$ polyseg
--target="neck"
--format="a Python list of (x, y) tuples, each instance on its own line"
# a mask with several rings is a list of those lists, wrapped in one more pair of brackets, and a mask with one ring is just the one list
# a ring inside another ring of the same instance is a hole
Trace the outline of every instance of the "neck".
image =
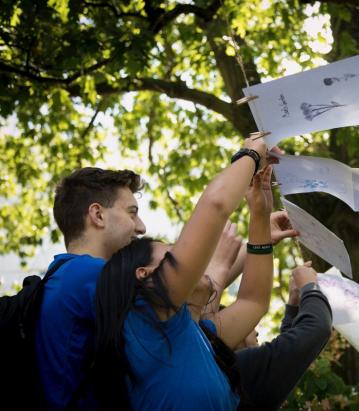
[(109, 258), (101, 243), (97, 241), (95, 242), (85, 241), (82, 239), (71, 241), (67, 247), (67, 252), (73, 254), (82, 255), (87, 254), (93, 257), (102, 258), (106, 260)]

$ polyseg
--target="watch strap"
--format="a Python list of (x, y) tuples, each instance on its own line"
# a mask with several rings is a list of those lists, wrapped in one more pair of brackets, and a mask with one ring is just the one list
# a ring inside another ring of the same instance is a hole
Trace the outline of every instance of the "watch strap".
[(261, 158), (258, 152), (252, 149), (244, 148), (242, 148), (232, 156), (231, 160), (231, 164), (244, 156), (248, 156), (252, 158), (255, 162), (255, 168), (254, 175), (258, 172)]

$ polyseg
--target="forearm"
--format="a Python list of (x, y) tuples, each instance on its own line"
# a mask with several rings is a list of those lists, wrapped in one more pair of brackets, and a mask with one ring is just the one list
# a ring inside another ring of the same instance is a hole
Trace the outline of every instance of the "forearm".
[(166, 279), (168, 286), (170, 297), (173, 303), (178, 306), (187, 301), (201, 277), (205, 271), (214, 252), (228, 217), (239, 204), (245, 193), (252, 178), (255, 164), (252, 158), (243, 157), (220, 173), (208, 186), (199, 201), (190, 220), (185, 226), (173, 248), (172, 253), (178, 263), (175, 270), (167, 269)]
[[(273, 257), (272, 253), (268, 254), (255, 254), (247, 253), (245, 263), (243, 276), (238, 293), (238, 299), (242, 298), (256, 302), (264, 307), (264, 312), (267, 311), (269, 305), (273, 279)], [(249, 228), (249, 237), (248, 242), (255, 245), (262, 244), (271, 244), (271, 239), (269, 218), (269, 214), (265, 214), (261, 215), (255, 215), (251, 216)]]
[[(233, 349), (249, 334), (258, 323), (268, 309), (269, 304), (273, 278), (273, 261), (272, 254), (261, 254), (259, 255), (247, 253), (244, 271), (238, 293), (237, 301), (217, 314), (213, 319), (218, 329), (218, 333), (225, 343)], [(270, 237), (269, 222), (269, 215), (251, 216), (249, 238), (255, 244), (260, 244), (267, 243)]]
[(220, 284), (222, 284), (222, 288), (224, 289), (228, 287), (244, 270), (244, 267), (247, 254), (246, 248), (246, 244), (242, 243), (240, 250), (237, 256), (236, 260), (230, 269), (226, 278), (226, 281), (221, 282), (219, 281)]
[(294, 305), (288, 304), (286, 304), (285, 309), (285, 313), (281, 323), (280, 330), (281, 333), (286, 331), (290, 329), (292, 325), (294, 319), (298, 313), (299, 309), (299, 307)]

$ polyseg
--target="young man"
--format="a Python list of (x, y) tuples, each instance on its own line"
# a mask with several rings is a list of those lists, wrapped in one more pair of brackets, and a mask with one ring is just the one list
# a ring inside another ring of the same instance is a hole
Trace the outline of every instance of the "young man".
[(137, 236), (145, 233), (145, 226), (138, 215), (138, 205), (134, 196), (142, 187), (140, 176), (128, 170), (113, 171), (89, 167), (75, 171), (57, 186), (54, 207), (54, 217), (64, 236), (67, 253), (56, 255), (50, 267), (63, 263), (50, 278), (46, 284), (36, 334), (36, 354), (41, 383), (43, 387), (48, 410), (63, 410), (75, 404), (77, 409), (92, 410), (97, 408), (86, 376), (91, 366), (91, 352), (93, 340), (95, 311), (94, 300), (97, 278), (104, 265), (114, 252), (128, 244)]

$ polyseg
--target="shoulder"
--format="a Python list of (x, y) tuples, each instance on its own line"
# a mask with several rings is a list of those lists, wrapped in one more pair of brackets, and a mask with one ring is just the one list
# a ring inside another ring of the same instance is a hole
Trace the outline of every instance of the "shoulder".
[(155, 311), (149, 303), (142, 298), (138, 298), (135, 304), (135, 308), (129, 311), (125, 323), (125, 334), (129, 337), (134, 335), (139, 336), (158, 339), (159, 336), (162, 340), (164, 333), (170, 340), (177, 337), (188, 328), (192, 321), (191, 315), (186, 304), (182, 305), (178, 311), (166, 321), (160, 321)]
[(98, 276), (103, 268), (106, 262), (104, 259), (98, 258), (93, 257), (89, 255), (79, 255), (64, 254), (55, 256), (55, 261), (62, 259), (68, 260), (59, 268), (57, 273), (55, 273), (56, 277), (60, 277), (64, 281), (74, 282), (78, 282), (82, 284), (86, 284), (88, 282), (92, 282), (97, 281)]

